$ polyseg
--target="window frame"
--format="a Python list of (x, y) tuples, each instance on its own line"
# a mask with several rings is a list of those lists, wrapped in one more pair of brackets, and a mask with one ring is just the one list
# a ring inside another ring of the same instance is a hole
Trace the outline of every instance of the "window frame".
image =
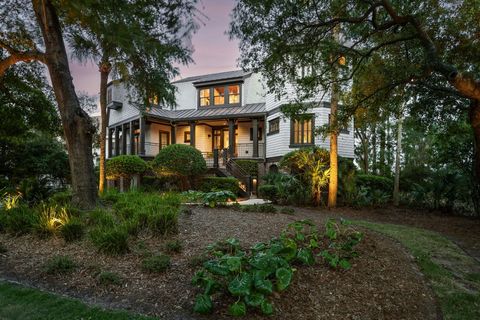
[[(315, 137), (314, 133), (315, 127), (315, 114), (306, 114), (308, 115), (305, 115), (310, 117), (310, 119), (303, 118), (301, 119), (291, 119), (290, 136), (290, 143), (289, 147), (292, 148), (311, 146), (315, 146)], [(295, 121), (301, 121), (302, 125), (301, 134), (301, 141), (304, 141), (305, 130), (304, 126), (305, 120), (310, 120), (311, 122), (311, 142), (309, 143), (295, 143), (294, 131)]]
[(184, 131), (184, 143), (190, 143), (191, 141), (191, 137), (190, 133), (191, 135), (190, 131)]
[[(277, 117), (270, 120), (268, 120), (268, 130), (269, 130), (267, 134), (268, 136), (272, 135), (277, 134), (280, 132), (280, 117)], [(271, 123), (273, 122), (276, 121), (277, 123), (277, 129), (276, 131), (272, 131), (271, 128)]]
[[(222, 107), (241, 106), (242, 102), (242, 83), (238, 82), (232, 83), (219, 84), (215, 85), (215, 84), (199, 87), (197, 89), (197, 109), (204, 108), (215, 108)], [(224, 87), (224, 94), (223, 98), (224, 102), (223, 104), (215, 104), (214, 88)], [(230, 103), (230, 96), (229, 87), (238, 85), (239, 90), (238, 94), (239, 98), (237, 103)], [(201, 106), (201, 99), (200, 92), (203, 90), (208, 90), (209, 94), (210, 104)]]

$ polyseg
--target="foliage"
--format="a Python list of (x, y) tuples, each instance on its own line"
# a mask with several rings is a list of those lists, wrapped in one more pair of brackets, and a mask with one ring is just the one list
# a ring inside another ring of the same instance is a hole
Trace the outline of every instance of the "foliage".
[[(315, 256), (319, 254), (322, 238), (311, 221), (304, 220), (292, 223), (282, 232), (279, 238), (273, 238), (267, 243), (258, 243), (246, 250), (242, 249), (239, 240), (232, 238), (208, 246), (209, 261), (204, 262), (203, 267), (195, 273), (192, 283), (202, 289), (203, 293), (197, 295), (195, 300), (194, 311), (198, 313), (209, 313), (214, 309), (211, 296), (220, 293), (227, 294), (236, 300), (228, 309), (231, 315), (241, 316), (247, 313), (248, 308), (257, 308), (264, 314), (269, 315), (273, 313), (273, 306), (268, 298), (275, 291), (280, 292), (288, 289), (293, 280), (294, 270), (294, 265), (312, 265), (316, 263)], [(337, 225), (332, 222), (328, 226), (325, 238), (330, 241), (324, 246), (339, 256), (343, 249), (351, 255), (343, 255), (341, 261), (347, 261), (354, 256), (354, 247), (360, 241), (361, 237), (357, 237), (358, 241), (352, 241), (351, 233), (343, 230), (337, 233), (332, 228)], [(343, 262), (335, 266), (347, 269), (351, 266)]]
[(54, 256), (54, 257), (50, 259), (45, 263), (44, 267), (44, 271), (48, 274), (63, 274), (73, 272), (73, 271), (77, 266), (75, 262), (68, 256)]
[(239, 160), (235, 160), (236, 164), (241, 168), (249, 175), (252, 177), (258, 177), (258, 162), (254, 160), (249, 160), (237, 159)]
[(181, 241), (177, 239), (178, 240), (172, 240), (168, 241), (165, 245), (166, 251), (169, 253), (177, 253), (181, 252), (183, 247)]
[(129, 234), (124, 226), (104, 227), (100, 226), (91, 230), (89, 234), (90, 238), (92, 242), (99, 251), (104, 252), (110, 254), (123, 254), (129, 251), (128, 240)]
[(280, 211), (280, 213), (285, 214), (291, 215), (295, 214), (295, 210), (294, 208), (286, 207), (282, 207)]
[(233, 177), (204, 177), (201, 185), (199, 189), (204, 192), (209, 192), (225, 190), (233, 193), (238, 195), (241, 190), (239, 186), (239, 180)]
[(137, 155), (120, 155), (109, 159), (106, 163), (106, 173), (107, 179), (115, 180), (121, 178), (129, 178), (133, 175), (139, 174), (143, 174), (147, 169), (147, 165), (145, 161)]
[(358, 174), (356, 178), (357, 187), (362, 188), (368, 189), (372, 191), (374, 190), (378, 190), (391, 195), (393, 188), (393, 179), (381, 176), (362, 174)]
[(62, 207), (43, 205), (40, 210), (39, 220), (37, 228), (40, 234), (45, 235), (57, 235), (65, 225), (70, 221), (70, 217), (67, 212), (66, 208)]
[(209, 192), (204, 194), (203, 197), (203, 203), (208, 206), (212, 208), (216, 207), (220, 205), (224, 205), (229, 201), (236, 201), (237, 198), (235, 194), (230, 191), (216, 191), (214, 192)]
[(279, 191), (277, 186), (275, 185), (267, 184), (263, 184), (258, 187), (258, 190), (259, 196), (263, 198), (271, 201), (275, 203), (277, 203), (278, 199), (278, 193)]
[(60, 233), (63, 239), (67, 242), (72, 242), (81, 239), (85, 233), (85, 227), (81, 220), (77, 218), (72, 218), (66, 222), (60, 229)]
[[(268, 199), (274, 203), (283, 204), (303, 205), (309, 203), (310, 194), (310, 190), (303, 185), (301, 181), (294, 176), (289, 174), (279, 173), (270, 173), (262, 177), (266, 185), (273, 185), (277, 191), (267, 190), (268, 191), (271, 192)], [(265, 189), (264, 188), (263, 192), (267, 191)]]
[(70, 189), (65, 191), (61, 191), (55, 193), (50, 196), (49, 201), (52, 205), (63, 206), (67, 206), (71, 204), (73, 195)]
[(200, 191), (190, 190), (181, 193), (182, 201), (182, 202), (187, 203), (196, 203), (201, 202), (203, 198), (205, 193)]
[(154, 273), (158, 273), (163, 272), (169, 268), (171, 263), (170, 261), (170, 257), (168, 255), (160, 254), (159, 255), (155, 255), (145, 258), (142, 262), (142, 268), (146, 271)]
[(38, 216), (36, 212), (32, 209), (24, 205), (20, 206), (9, 210), (8, 211), (0, 210), (0, 231), (3, 230), (15, 235), (20, 235), (28, 233), (32, 231), (34, 227), (38, 222)]
[(191, 146), (180, 144), (173, 144), (161, 149), (155, 158), (152, 162), (152, 168), (157, 176), (174, 176), (184, 179), (191, 184), (193, 177), (204, 174), (207, 170), (206, 162), (200, 151)]
[(98, 282), (102, 285), (114, 285), (119, 286), (123, 283), (122, 279), (117, 273), (104, 271), (104, 272), (99, 273), (98, 278)]
[(305, 186), (310, 188), (313, 205), (319, 206), (322, 200), (322, 190), (328, 185), (330, 173), (329, 164), (329, 153), (327, 150), (317, 147), (310, 147), (308, 148), (302, 148), (286, 154), (280, 161), (280, 166), (290, 170), (290, 172), (300, 180)]
[(353, 205), (355, 196), (357, 192), (357, 186), (356, 182), (357, 174), (355, 165), (352, 158), (350, 159), (339, 157), (339, 173), (338, 177), (339, 185), (339, 195), (343, 203), (347, 205)]
[(10, 209), (18, 207), (21, 199), (22, 197), (21, 193), (13, 194), (5, 193), (2, 198), (0, 203), (2, 208), (6, 210), (10, 210)]

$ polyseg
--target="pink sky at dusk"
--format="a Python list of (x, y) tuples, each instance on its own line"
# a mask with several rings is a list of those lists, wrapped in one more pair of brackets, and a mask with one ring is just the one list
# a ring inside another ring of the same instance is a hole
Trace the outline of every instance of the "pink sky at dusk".
[[(239, 55), (238, 42), (229, 40), (228, 35), (225, 34), (230, 21), (230, 13), (234, 6), (234, 0), (200, 0), (198, 4), (198, 9), (204, 13), (209, 19), (202, 18), (203, 24), (200, 25), (200, 29), (193, 35), (192, 40), (194, 51), (193, 56), (194, 62), (188, 66), (179, 66), (180, 72), (180, 78), (196, 75), (226, 71), (238, 69), (237, 62)], [(76, 92), (86, 92), (90, 95), (97, 95), (99, 91), (99, 75), (97, 66), (90, 62), (83, 64), (73, 61), (70, 66), (75, 86)]]

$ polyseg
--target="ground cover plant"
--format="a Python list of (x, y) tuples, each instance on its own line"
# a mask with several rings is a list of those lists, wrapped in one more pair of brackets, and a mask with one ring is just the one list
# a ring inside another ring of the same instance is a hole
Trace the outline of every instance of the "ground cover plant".
[(268, 297), (275, 292), (281, 292), (287, 289), (292, 283), (296, 265), (314, 265), (319, 258), (323, 258), (331, 267), (347, 269), (351, 266), (349, 260), (356, 256), (355, 247), (362, 239), (362, 233), (358, 232), (345, 221), (337, 222), (330, 219), (327, 223), (325, 233), (320, 235), (314, 223), (307, 220), (301, 220), (288, 225), (278, 238), (273, 238), (267, 243), (258, 243), (247, 249), (242, 248), (239, 241), (234, 238), (212, 244), (207, 249), (210, 259), (204, 263), (202, 268), (196, 272), (191, 282), (204, 291), (196, 296), (194, 312), (206, 314), (213, 311), (213, 302), (212, 297), (218, 293), (227, 296), (230, 302), (228, 309), (229, 314), (236, 316), (245, 316), (248, 309), (257, 309), (267, 316), (274, 313), (274, 307)]

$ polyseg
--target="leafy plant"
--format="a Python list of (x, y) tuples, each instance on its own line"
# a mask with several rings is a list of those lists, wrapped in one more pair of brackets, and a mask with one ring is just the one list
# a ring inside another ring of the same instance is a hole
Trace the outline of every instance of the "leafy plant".
[(44, 271), (48, 274), (63, 274), (71, 272), (76, 268), (76, 264), (75, 263), (70, 257), (66, 256), (54, 256), (54, 257), (48, 260), (44, 266)]
[(38, 231), (43, 235), (57, 235), (64, 226), (66, 224), (69, 222), (70, 218), (66, 210), (66, 208), (62, 207), (43, 205), (40, 212), (38, 226)]
[(63, 239), (67, 242), (71, 242), (76, 240), (80, 240), (83, 236), (85, 232), (85, 228), (84, 225), (81, 220), (77, 219), (78, 218), (73, 218), (63, 225), (64, 226), (60, 229), (60, 233)]
[(147, 271), (150, 272), (154, 272), (156, 273), (163, 272), (169, 268), (171, 264), (170, 258), (168, 255), (160, 254), (159, 255), (155, 255), (145, 258), (142, 262), (142, 268)]
[(229, 191), (237, 195), (238, 195), (241, 190), (239, 184), (239, 180), (233, 177), (204, 177), (200, 189), (201, 191), (206, 192), (220, 191), (222, 190)]
[(212, 208), (216, 207), (219, 205), (224, 205), (229, 201), (236, 201), (237, 198), (235, 194), (234, 194), (230, 191), (218, 191), (214, 192), (209, 192), (204, 194), (203, 199), (203, 203), (208, 206)]
[(118, 226), (114, 227), (98, 227), (90, 231), (90, 238), (92, 242), (97, 248), (100, 251), (110, 254), (123, 254), (129, 251), (128, 240), (129, 235), (126, 229), (122, 226)]
[(277, 213), (277, 208), (274, 206), (270, 204), (254, 204), (252, 205), (242, 205), (238, 206), (238, 209), (244, 212), (252, 212), (271, 213)]
[(194, 203), (201, 202), (204, 196), (204, 192), (192, 190), (189, 190), (181, 193), (182, 201), (182, 202), (187, 203)]
[(280, 211), (280, 213), (284, 214), (293, 215), (295, 213), (295, 209), (288, 207), (282, 207)]
[(3, 208), (6, 210), (10, 210), (10, 209), (18, 207), (21, 199), (22, 197), (21, 193), (12, 194), (8, 193), (5, 193), (2, 198), (0, 202), (1, 206), (1, 208)]
[(28, 207), (24, 205), (17, 206), (6, 211), (0, 211), (0, 216), (2, 217), (0, 220), (0, 230), (3, 229), (8, 232), (15, 235), (20, 235), (28, 233), (33, 230), (34, 226), (38, 224), (38, 215), (35, 211)]
[(169, 241), (165, 244), (166, 250), (167, 252), (172, 253), (178, 253), (182, 251), (182, 245), (181, 241), (177, 239), (178, 240), (173, 240)]

